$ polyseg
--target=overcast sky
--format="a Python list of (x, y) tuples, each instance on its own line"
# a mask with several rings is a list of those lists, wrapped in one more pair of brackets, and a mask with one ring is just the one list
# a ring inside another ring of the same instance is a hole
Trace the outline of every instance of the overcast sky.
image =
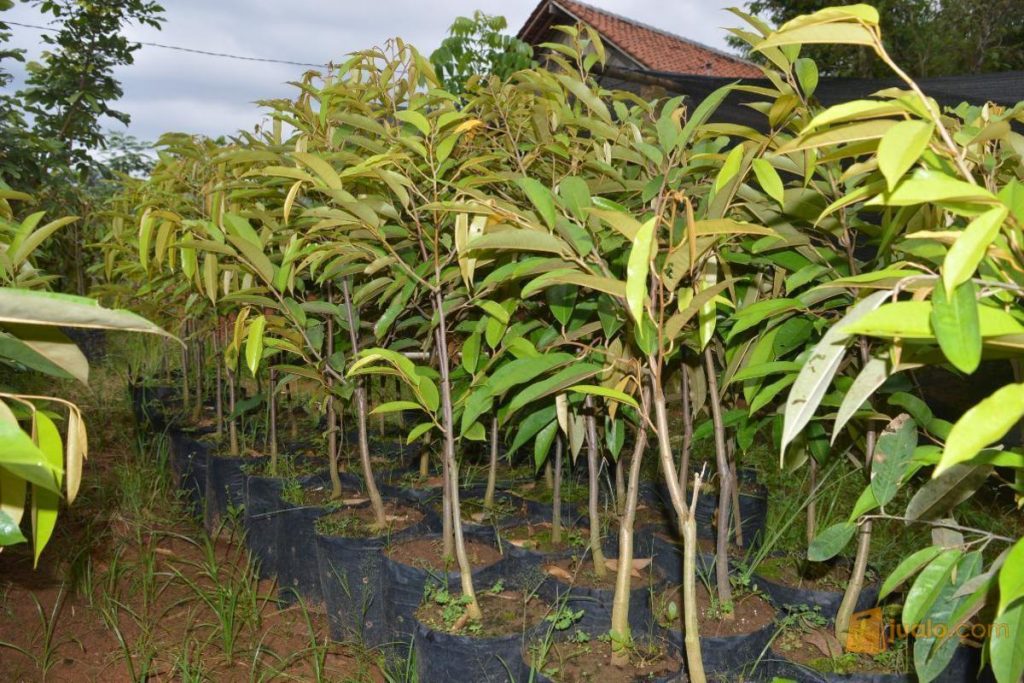
[[(533, 0), (277, 0), (161, 0), (166, 10), (163, 30), (133, 27), (127, 31), (132, 39), (241, 55), (315, 63), (337, 60), (349, 52), (380, 44), (391, 36), (400, 36), (428, 55), (440, 43), (454, 17), (471, 14), (474, 9), (506, 16), (511, 32), (517, 32), (537, 2)], [(118, 73), (126, 94), (116, 107), (132, 116), (129, 132), (143, 140), (154, 140), (164, 131), (178, 131), (216, 135), (252, 127), (261, 117), (254, 100), (290, 96), (289, 80), (296, 80), (304, 68), (285, 65), (248, 62), (183, 53), (154, 47), (144, 47), (136, 53), (136, 63)], [(742, 4), (736, 0), (591, 0), (592, 4), (718, 48), (725, 48), (723, 26), (735, 26), (739, 22), (722, 8)], [(28, 49), (30, 58), (39, 54), (39, 31), (12, 25), (13, 44)], [(30, 4), (20, 3), (2, 16), (6, 20), (37, 24), (44, 21)], [(110, 127), (123, 130), (115, 121)]]

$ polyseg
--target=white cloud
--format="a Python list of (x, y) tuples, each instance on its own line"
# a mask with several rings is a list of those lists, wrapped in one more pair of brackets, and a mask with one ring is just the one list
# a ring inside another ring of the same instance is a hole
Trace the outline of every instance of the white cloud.
[[(533, 0), (446, 0), (440, 3), (421, 0), (386, 0), (354, 2), (350, 0), (165, 0), (165, 23), (162, 31), (132, 26), (125, 34), (136, 40), (190, 47), (207, 51), (315, 63), (337, 60), (350, 52), (379, 44), (398, 35), (428, 54), (441, 42), (453, 18), (477, 10), (506, 16), (513, 33), (520, 27), (536, 4)], [(250, 128), (261, 116), (255, 100), (286, 96), (292, 92), (286, 82), (300, 77), (303, 67), (232, 60), (184, 53), (145, 46), (136, 55), (136, 63), (118, 72), (126, 95), (116, 107), (132, 115), (130, 133), (149, 141), (170, 130), (219, 135)], [(591, 4), (716, 47), (724, 47), (725, 32), (720, 27), (739, 23), (721, 8), (737, 3), (718, 0), (591, 0)], [(38, 31), (12, 26), (14, 45), (28, 49), (30, 58), (38, 56), (41, 47)], [(32, 6), (20, 3), (2, 16), (7, 20), (38, 24), (44, 20)]]

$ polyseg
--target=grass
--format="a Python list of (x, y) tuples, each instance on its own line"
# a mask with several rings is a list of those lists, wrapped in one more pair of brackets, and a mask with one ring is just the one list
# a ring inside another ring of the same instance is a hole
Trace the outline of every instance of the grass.
[[(64, 680), (299, 681), (312, 680), (350, 683), (386, 680), (378, 665), (379, 655), (354, 643), (342, 644), (329, 641), (325, 617), (301, 604), (280, 611), (273, 584), (256, 578), (240, 535), (236, 515), (227, 515), (221, 529), (208, 536), (199, 522), (191, 518), (170, 477), (166, 437), (137, 434), (128, 401), (126, 382), (114, 359), (92, 367), (91, 389), (69, 384), (50, 390), (73, 398), (83, 409), (90, 432), (90, 453), (78, 501), (61, 514), (55, 535), (41, 557), (39, 570), (32, 570), (31, 549), (24, 545), (6, 549), (0, 556), (0, 680)], [(391, 674), (404, 680), (405, 670)]]

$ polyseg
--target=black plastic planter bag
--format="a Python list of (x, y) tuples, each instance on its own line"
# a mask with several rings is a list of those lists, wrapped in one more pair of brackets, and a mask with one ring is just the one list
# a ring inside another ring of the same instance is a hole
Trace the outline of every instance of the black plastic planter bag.
[(321, 582), (316, 555), (315, 524), (317, 519), (329, 511), (327, 507), (313, 506), (286, 508), (279, 510), (276, 531), (278, 590), (280, 600), (286, 604), (294, 603), (300, 596), (306, 599), (309, 604), (319, 604), (322, 600)]
[[(392, 630), (391, 640), (407, 644), (414, 634), (416, 621), (415, 614), (423, 600), (425, 586), (428, 578), (448, 585), (449, 590), (460, 591), (459, 575), (457, 571), (448, 572), (446, 576), (442, 573), (404, 564), (391, 559), (386, 553), (382, 553), (384, 609), (385, 618)], [(472, 574), (475, 586), (481, 589), (492, 585), (499, 579), (504, 579), (507, 567), (503, 558), (494, 564), (482, 567), (475, 567)], [(440, 539), (440, 535), (432, 534), (425, 538)]]
[(209, 453), (206, 445), (177, 430), (173, 430), (169, 433), (171, 461), (178, 487), (185, 493), (186, 501), (190, 511), (197, 516), (201, 515), (205, 509), (206, 473), (207, 462)]
[[(767, 515), (767, 491), (763, 486), (755, 485), (758, 492), (754, 493), (741, 491), (739, 495), (739, 505), (744, 548), (757, 549), (764, 540)], [(716, 522), (718, 502), (718, 495), (703, 495), (698, 499), (695, 516), (698, 538), (707, 539), (716, 538)], [(730, 512), (730, 523), (735, 525), (735, 520)], [(730, 531), (730, 540), (734, 539), (734, 532)]]
[(332, 639), (340, 642), (354, 640), (374, 648), (390, 641), (392, 635), (385, 616), (382, 575), (383, 549), (388, 542), (394, 543), (424, 535), (428, 530), (424, 520), (389, 537), (383, 536), (367, 538), (315, 535), (318, 571)]
[[(271, 578), (277, 575), (278, 571), (277, 523), (281, 510), (291, 507), (280, 498), (284, 480), (279, 477), (250, 476), (246, 476), (243, 524), (246, 532), (246, 543), (256, 564), (260, 578)], [(327, 474), (316, 474), (300, 479), (303, 484), (312, 481), (323, 481)], [(309, 549), (311, 558), (314, 551), (311, 542)]]
[[(773, 621), (761, 628), (750, 633), (730, 636), (712, 637), (701, 635), (700, 640), (701, 653), (705, 671), (710, 674), (731, 675), (738, 674), (758, 660), (765, 651), (777, 627)], [(682, 631), (678, 628), (662, 629), (671, 646), (685, 657), (685, 650)]]
[(275, 477), (249, 476), (246, 478), (243, 522), (246, 534), (246, 542), (256, 566), (260, 578), (273, 578), (277, 572), (276, 556), (277, 552), (277, 512), (284, 504), (280, 497), (283, 479)]
[[(844, 596), (844, 591), (817, 590), (788, 585), (768, 578), (755, 571), (753, 578), (753, 586), (764, 592), (775, 606), (782, 609), (799, 608), (803, 606), (810, 608), (818, 607), (825, 618), (834, 621)], [(874, 606), (877, 600), (879, 587), (876, 581), (864, 584), (854, 610), (861, 611)], [(844, 557), (833, 561), (849, 565), (850, 561)]]
[[(917, 675), (909, 674), (853, 673), (845, 674), (825, 673), (791, 661), (769, 651), (752, 672), (752, 680), (770, 681), (774, 678), (783, 678), (793, 680), (799, 683), (912, 683), (918, 680)], [(979, 672), (981, 661), (981, 654), (978, 648), (961, 645), (956, 650), (947, 668), (934, 679), (933, 683), (960, 683), (973, 682), (994, 683), (995, 679), (990, 667), (987, 666)]]
[[(538, 595), (551, 604), (559, 604), (564, 598), (567, 609), (584, 611), (581, 619), (573, 624), (572, 631), (582, 631), (592, 635), (607, 633), (610, 629), (614, 592), (614, 588), (597, 588), (574, 585), (558, 577), (548, 575), (538, 589)], [(644, 584), (633, 587), (630, 592), (629, 605), (629, 623), (631, 631), (636, 634), (649, 633), (653, 625), (653, 614), (650, 604), (651, 585)], [(664, 584), (663, 580), (653, 567), (653, 588)], [(618, 553), (606, 552), (606, 558), (613, 559)], [(609, 570), (610, 576), (615, 573)]]
[(523, 659), (524, 642), (528, 642), (541, 632), (543, 622), (523, 633), (497, 637), (477, 638), (470, 636), (451, 634), (438, 631), (416, 620), (414, 639), (418, 680), (425, 682), (460, 682), (489, 683), (526, 682), (529, 678), (529, 669)]
[[(683, 580), (683, 548), (681, 539), (675, 541), (676, 535), (662, 531), (660, 526), (648, 526), (636, 532), (646, 539), (654, 565), (669, 584), (681, 584)], [(709, 582), (713, 585), (716, 581), (715, 566), (715, 554), (697, 552), (695, 563), (698, 581)]]
[(242, 469), (243, 465), (260, 463), (266, 460), (266, 456), (253, 457), (249, 456), (244, 457), (222, 456), (211, 453), (208, 458), (206, 470), (205, 523), (207, 531), (214, 532), (218, 524), (231, 508), (241, 508), (245, 501), (245, 483), (247, 476)]

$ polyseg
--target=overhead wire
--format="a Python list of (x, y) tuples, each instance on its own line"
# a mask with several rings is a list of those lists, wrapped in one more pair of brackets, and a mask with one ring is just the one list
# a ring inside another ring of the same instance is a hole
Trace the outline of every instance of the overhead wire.
[[(253, 62), (272, 63), (306, 67), (321, 68), (328, 66), (328, 62), (320, 64), (280, 59), (237, 55), (229, 53), (217, 52), (159, 43), (143, 41), (131, 41), (140, 45), (206, 56)], [(50, 32), (59, 32), (59, 29), (14, 21), (0, 19), (0, 24), (15, 26)]]

